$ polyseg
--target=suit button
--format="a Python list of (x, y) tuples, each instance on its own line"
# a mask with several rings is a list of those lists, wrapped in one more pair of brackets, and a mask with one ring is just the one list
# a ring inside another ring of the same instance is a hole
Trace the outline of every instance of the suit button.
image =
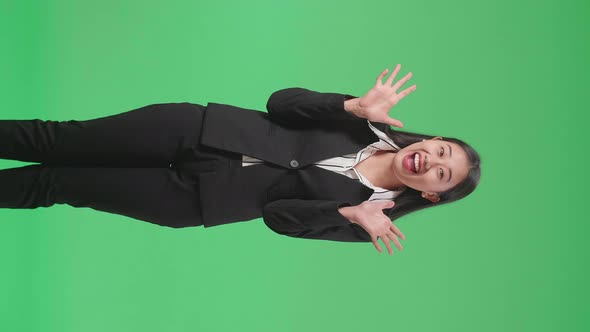
[(290, 162), (290, 166), (294, 168), (298, 167), (299, 166), (299, 162), (296, 160), (291, 160)]

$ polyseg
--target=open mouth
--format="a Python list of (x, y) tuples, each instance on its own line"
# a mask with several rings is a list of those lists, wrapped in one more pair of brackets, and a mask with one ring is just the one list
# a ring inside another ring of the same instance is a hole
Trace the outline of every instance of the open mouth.
[(405, 168), (409, 171), (413, 173), (418, 174), (422, 167), (422, 157), (417, 153), (409, 153), (403, 160), (403, 164)]

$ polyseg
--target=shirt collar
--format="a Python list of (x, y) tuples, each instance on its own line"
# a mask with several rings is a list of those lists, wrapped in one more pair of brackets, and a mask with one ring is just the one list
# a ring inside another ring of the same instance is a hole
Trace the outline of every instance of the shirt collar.
[[(373, 126), (368, 119), (367, 122), (371, 130), (377, 135), (380, 140), (376, 145), (377, 148), (387, 150), (393, 150), (397, 151), (401, 150), (389, 136), (382, 131)], [(397, 190), (391, 190), (379, 187), (374, 185), (360, 173), (357, 173), (364, 181), (370, 187), (375, 191), (383, 191), (395, 193), (394, 197), (398, 195), (406, 189), (405, 187), (402, 187)], [(374, 146), (376, 144), (371, 144)]]
[(377, 135), (379, 139), (384, 141), (389, 145), (395, 150), (397, 151), (401, 150), (393, 141), (389, 136), (382, 131), (373, 126), (369, 120), (367, 120), (367, 122), (371, 130)]

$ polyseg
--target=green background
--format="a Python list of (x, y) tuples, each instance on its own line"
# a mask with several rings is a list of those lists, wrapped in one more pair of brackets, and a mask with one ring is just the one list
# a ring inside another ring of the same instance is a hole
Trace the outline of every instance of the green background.
[[(224, 103), (263, 111), (271, 92), (287, 87), (303, 87), (317, 91), (364, 95), (382, 70), (402, 63), (401, 76), (412, 70), (417, 90), (390, 111), (406, 124), (404, 130), (457, 137), (471, 143), (482, 155), (482, 178), (479, 188), (463, 201), (411, 214), (395, 222), (407, 235), (403, 252), (378, 254), (371, 243), (344, 243), (298, 239), (274, 234), (260, 219), (212, 228), (170, 229), (121, 216), (65, 205), (32, 210), (0, 209), (1, 288), (0, 329), (7, 331), (566, 331), (587, 331), (590, 327), (587, 238), (590, 227), (582, 211), (589, 182), (587, 142), (589, 53), (589, 4), (585, 1), (303, 1), (32, 1), (4, 0), (0, 2), (2, 119), (84, 120), (118, 113), (150, 104), (167, 102)], [(28, 163), (2, 159), (1, 168), (19, 167)]]

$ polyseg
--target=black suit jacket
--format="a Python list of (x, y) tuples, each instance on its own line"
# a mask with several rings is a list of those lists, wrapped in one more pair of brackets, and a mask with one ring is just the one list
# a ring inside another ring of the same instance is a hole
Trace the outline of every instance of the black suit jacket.
[[(203, 122), (200, 143), (207, 146), (250, 156), (268, 162), (263, 164), (241, 167), (241, 160), (233, 160), (234, 164), (225, 170), (200, 174), (199, 181), (204, 227), (208, 227), (262, 217), (266, 225), (277, 233), (300, 238), (358, 242), (371, 242), (370, 236), (361, 226), (352, 223), (338, 212), (338, 207), (357, 205), (368, 199), (374, 191), (356, 180), (313, 165), (316, 161), (357, 152), (379, 139), (370, 129), (366, 119), (357, 117), (344, 110), (344, 100), (356, 97), (346, 94), (317, 92), (302, 88), (290, 88), (273, 92), (266, 105), (268, 113), (224, 104), (208, 103)], [(387, 124), (371, 122), (377, 128), (385, 132)]]

